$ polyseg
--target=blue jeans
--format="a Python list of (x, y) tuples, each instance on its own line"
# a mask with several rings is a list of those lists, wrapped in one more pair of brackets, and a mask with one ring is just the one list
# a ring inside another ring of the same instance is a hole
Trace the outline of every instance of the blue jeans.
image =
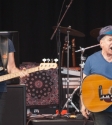
[(5, 107), (6, 94), (6, 92), (0, 92), (0, 125), (2, 125), (2, 118)]
[(94, 121), (94, 125), (112, 125), (112, 112), (106, 112), (102, 111), (104, 112), (94, 113), (93, 112)]

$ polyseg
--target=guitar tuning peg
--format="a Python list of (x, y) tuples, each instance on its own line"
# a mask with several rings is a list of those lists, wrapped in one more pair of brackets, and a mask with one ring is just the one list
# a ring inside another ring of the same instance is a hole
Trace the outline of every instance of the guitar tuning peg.
[(54, 58), (55, 63), (59, 62), (58, 61), (57, 57), (55, 60)]
[(47, 60), (48, 64), (50, 61), (49, 57)]
[(45, 57), (44, 59), (41, 60), (45, 63), (46, 61)]
[(51, 59), (51, 63), (53, 63), (53, 59)]

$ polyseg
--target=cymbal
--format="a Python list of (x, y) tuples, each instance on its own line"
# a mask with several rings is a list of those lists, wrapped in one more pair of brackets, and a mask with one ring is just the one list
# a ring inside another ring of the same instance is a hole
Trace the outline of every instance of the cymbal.
[[(59, 28), (61, 33), (67, 34), (67, 31), (71, 31), (69, 33), (69, 35), (81, 37), (85, 37), (85, 34), (82, 33), (76, 30), (72, 29), (68, 27), (63, 27), (59, 26), (58, 28)], [(57, 26), (53, 26), (53, 29), (56, 29)]]
[(99, 36), (99, 32), (101, 28), (98, 28), (91, 30), (90, 33), (91, 36), (97, 38)]

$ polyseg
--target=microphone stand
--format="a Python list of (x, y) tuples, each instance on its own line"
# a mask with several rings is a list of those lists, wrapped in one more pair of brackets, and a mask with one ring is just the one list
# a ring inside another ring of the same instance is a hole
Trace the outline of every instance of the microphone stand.
[[(69, 47), (70, 49), (69, 42), (69, 32), (71, 31), (67, 31), (67, 40), (68, 38), (67, 43), (67, 100), (69, 97)], [(69, 113), (69, 104), (67, 102), (67, 113)], [(68, 28), (69, 28), (69, 27), (68, 26)]]
[(61, 19), (56, 28), (54, 31), (54, 32), (51, 37), (50, 39), (52, 40), (56, 32), (60, 25), (60, 24), (65, 16), (65, 15), (70, 7), (71, 3), (72, 5), (73, 0), (71, 0), (68, 6), (67, 7), (67, 8)]
[(62, 94), (62, 86), (61, 73), (61, 53), (60, 48), (61, 48), (60, 35), (60, 29), (58, 29), (58, 33), (57, 37), (58, 37), (57, 43), (58, 55), (58, 82), (59, 88), (58, 86), (59, 94), (59, 116), (61, 113), (61, 102), (62, 98), (61, 100)]
[(73, 0), (71, 0), (68, 6), (67, 5), (67, 9), (66, 9), (64, 14), (63, 15), (61, 19), (57, 25), (56, 29), (55, 29), (53, 34), (52, 35), (50, 39), (52, 40), (54, 36), (58, 29), (58, 39), (57, 43), (58, 49), (58, 78), (59, 92), (59, 115), (61, 115), (61, 103), (62, 105), (61, 101), (62, 101), (61, 97), (62, 93), (61, 89), (62, 85), (61, 76), (61, 67), (60, 54), (61, 56), (60, 50), (61, 46), (60, 37), (60, 31), (59, 27), (62, 21), (65, 16), (65, 15), (70, 7), (71, 3), (72, 5)]

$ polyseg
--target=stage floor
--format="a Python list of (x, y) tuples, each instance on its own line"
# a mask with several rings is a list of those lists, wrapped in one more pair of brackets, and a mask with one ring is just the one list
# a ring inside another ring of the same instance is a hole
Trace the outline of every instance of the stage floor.
[(93, 122), (94, 121), (88, 120), (86, 121), (84, 120), (69, 119), (57, 119), (53, 120), (55, 119), (51, 120), (52, 119), (48, 120), (38, 120), (34, 119), (36, 120), (30, 120), (32, 121), (28, 124), (26, 125), (94, 125)]

